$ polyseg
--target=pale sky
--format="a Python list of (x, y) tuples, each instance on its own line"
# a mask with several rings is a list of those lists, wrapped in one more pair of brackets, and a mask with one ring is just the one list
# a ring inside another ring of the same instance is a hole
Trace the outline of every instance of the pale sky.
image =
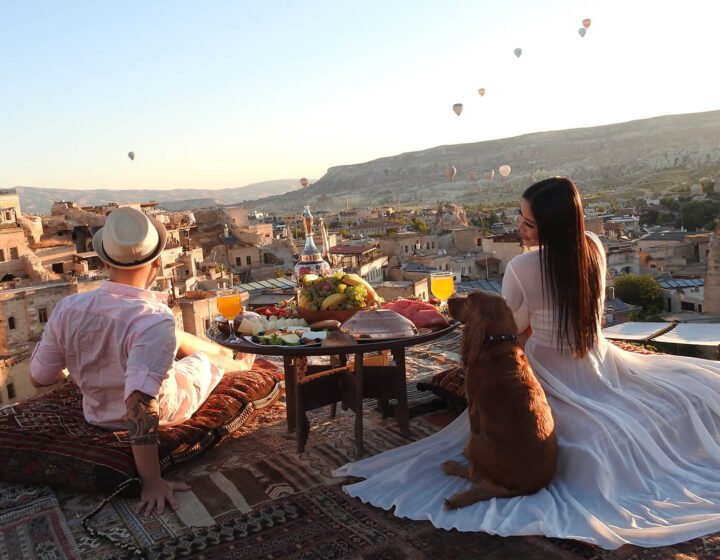
[[(720, 0), (409, 0), (199, 1), (0, 0), (0, 188), (19, 186), (79, 188), (232, 188), (266, 180), (299, 177), (320, 178), (328, 168), (436, 146), (503, 138), (531, 132), (607, 124), (640, 118), (720, 109)], [(593, 21), (584, 39), (577, 32), (586, 16)], [(459, 119), (451, 109), (454, 102), (465, 103)], [(524, 50), (519, 59), (512, 52), (517, 46)], [(476, 91), (482, 86), (488, 91), (482, 99)]]

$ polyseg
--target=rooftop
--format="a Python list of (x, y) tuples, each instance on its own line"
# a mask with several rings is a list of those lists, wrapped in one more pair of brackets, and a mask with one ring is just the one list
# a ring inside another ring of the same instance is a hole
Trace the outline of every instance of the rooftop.
[(659, 279), (658, 282), (662, 288), (668, 289), (683, 288), (690, 288), (695, 287), (704, 286), (704, 278), (680, 279)]
[(657, 232), (648, 234), (640, 238), (640, 241), (682, 241), (689, 235), (688, 232), (682, 231), (666, 231), (664, 232)]
[(341, 245), (337, 245), (330, 248), (330, 254), (337, 255), (362, 255), (376, 250), (376, 247), (372, 246), (361, 246)]

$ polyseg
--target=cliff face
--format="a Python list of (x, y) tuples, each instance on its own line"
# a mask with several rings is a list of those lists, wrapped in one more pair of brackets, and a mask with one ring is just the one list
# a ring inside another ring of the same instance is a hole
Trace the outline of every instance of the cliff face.
[[(511, 138), (468, 144), (445, 146), (383, 158), (360, 164), (331, 167), (320, 180), (300, 191), (256, 201), (250, 206), (294, 210), (302, 207), (303, 201), (321, 209), (367, 204), (370, 199), (376, 204), (391, 204), (397, 202), (428, 204), (436, 201), (481, 202), (516, 198), (520, 191), (536, 180), (553, 175), (569, 175), (580, 184), (584, 193), (608, 189), (669, 185), (720, 174), (720, 111), (669, 116), (598, 127), (537, 133)], [(442, 173), (449, 164), (457, 168), (456, 178), (450, 183)], [(496, 172), (503, 163), (512, 167), (511, 175), (505, 179)], [(494, 178), (486, 179), (485, 171), (495, 169)]]

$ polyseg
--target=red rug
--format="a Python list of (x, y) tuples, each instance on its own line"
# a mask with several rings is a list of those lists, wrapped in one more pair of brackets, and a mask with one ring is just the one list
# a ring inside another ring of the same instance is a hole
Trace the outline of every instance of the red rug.
[(77, 560), (81, 558), (80, 551), (71, 534), (56, 497), (49, 487), (33, 487), (0, 483), (0, 558), (10, 560)]

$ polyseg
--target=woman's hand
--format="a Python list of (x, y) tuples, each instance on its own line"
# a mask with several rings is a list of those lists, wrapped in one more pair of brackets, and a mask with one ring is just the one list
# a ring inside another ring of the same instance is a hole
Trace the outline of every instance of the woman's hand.
[(179, 508), (179, 503), (175, 497), (174, 492), (179, 491), (187, 491), (192, 488), (184, 482), (175, 482), (166, 480), (162, 478), (158, 478), (150, 481), (143, 482), (140, 502), (135, 508), (135, 513), (141, 513), (144, 509), (144, 516), (149, 516), (155, 509), (159, 515), (164, 514), (166, 501), (173, 510)]

